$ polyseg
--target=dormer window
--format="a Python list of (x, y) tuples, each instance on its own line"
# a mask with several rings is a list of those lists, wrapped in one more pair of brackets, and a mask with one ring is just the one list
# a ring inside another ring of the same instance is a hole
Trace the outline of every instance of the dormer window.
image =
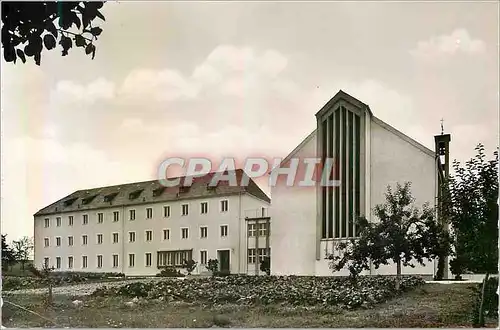
[(66, 207), (71, 205), (77, 200), (76, 196), (75, 198), (68, 199), (64, 201), (64, 206)]
[(107, 194), (109, 195), (104, 196), (104, 202), (112, 202), (114, 199), (118, 194), (118, 192), (114, 192), (116, 193)]
[(180, 186), (179, 189), (179, 193), (187, 193), (189, 191), (190, 187), (188, 186)]
[(143, 189), (141, 189), (130, 193), (129, 195), (129, 199), (132, 200), (138, 198), (143, 191)]
[(153, 192), (153, 197), (157, 197), (161, 195), (165, 190), (167, 188), (163, 187), (159, 187), (161, 188), (154, 189)]
[(207, 183), (207, 190), (211, 191), (215, 191), (217, 187), (217, 184), (213, 184), (213, 186), (210, 182), (208, 185)]
[(97, 195), (92, 195), (94, 196), (90, 196), (82, 199), (82, 204), (85, 205), (89, 204), (90, 203), (94, 200)]

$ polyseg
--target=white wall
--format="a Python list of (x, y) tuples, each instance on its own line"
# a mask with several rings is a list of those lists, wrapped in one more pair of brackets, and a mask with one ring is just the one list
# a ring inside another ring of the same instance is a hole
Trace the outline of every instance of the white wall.
[[(62, 271), (67, 270), (67, 258), (70, 254), (75, 258), (73, 271), (112, 272), (122, 272), (128, 275), (153, 275), (158, 273), (157, 262), (157, 250), (193, 249), (193, 259), (200, 263), (200, 250), (207, 250), (207, 259), (217, 259), (217, 249), (230, 249), (230, 265), (232, 273), (241, 272), (243, 262), (241, 258), (246, 255), (246, 251), (241, 249), (244, 231), (244, 220), (243, 215), (245, 208), (256, 207), (268, 207), (268, 203), (243, 194), (241, 198), (237, 195), (178, 201), (122, 207), (35, 217), (35, 264), (40, 267), (45, 256), (50, 258), (50, 264), (55, 266), (57, 256), (62, 257)], [(220, 200), (228, 199), (228, 212), (220, 212)], [(181, 204), (189, 203), (189, 216), (181, 216)], [(135, 267), (128, 267), (128, 253), (135, 253)], [(152, 253), (152, 267), (145, 267), (145, 253)], [(112, 254), (119, 254), (119, 268), (112, 268)], [(200, 202), (209, 202), (208, 214), (201, 214)], [(220, 237), (220, 225), (228, 225), (228, 237)], [(208, 238), (200, 238), (200, 226), (208, 226)], [(189, 239), (181, 239), (181, 227), (189, 227)], [(170, 218), (163, 217), (163, 208), (166, 204), (170, 206)], [(97, 269), (97, 254), (103, 255), (103, 268)], [(153, 219), (146, 219), (146, 210), (149, 206), (153, 208)], [(104, 212), (104, 221), (101, 225), (97, 223), (97, 212)], [(82, 255), (88, 255), (88, 268), (82, 269)], [(112, 243), (112, 232), (119, 232), (119, 244)], [(151, 242), (146, 241), (146, 230), (153, 230), (153, 238)], [(113, 222), (113, 211), (120, 211), (120, 222)], [(89, 214), (89, 225), (82, 225), (82, 214)], [(170, 229), (170, 240), (163, 240), (163, 229)], [(129, 242), (129, 231), (136, 231), (136, 242)], [(55, 236), (62, 236), (62, 247), (55, 247)], [(103, 244), (96, 244), (96, 236), (99, 232), (103, 234)], [(129, 220), (130, 209), (136, 209), (136, 220)], [(74, 245), (69, 248), (67, 238), (70, 234), (74, 236)], [(44, 218), (50, 218), (51, 223), (50, 228), (44, 228)], [(82, 246), (82, 238), (84, 234), (88, 234), (88, 245)], [(56, 216), (62, 217), (62, 227), (56, 227)], [(74, 216), (74, 226), (68, 226), (68, 219), (70, 215)], [(44, 237), (50, 237), (50, 247), (44, 247)], [(206, 271), (204, 267), (198, 266), (194, 273)]]
[[(434, 201), (436, 185), (436, 168), (433, 154), (429, 151), (425, 152), (384, 127), (384, 125), (372, 120), (371, 125), (371, 170), (370, 174), (371, 180), (370, 198), (371, 202), (371, 211), (377, 205), (385, 202), (385, 193), (389, 184), (393, 189), (397, 183), (412, 182), (411, 191), (414, 198), (415, 196), (415, 204), (418, 208), (428, 201), (430, 207), (434, 207)], [(414, 268), (405, 267), (401, 270), (405, 274), (419, 274), (432, 275), (434, 272), (434, 261), (426, 262), (426, 266), (418, 266)], [(395, 265), (382, 266), (377, 270), (372, 271), (375, 274), (395, 274)], [(372, 212), (371, 221), (377, 221)]]
[[(284, 185), (278, 185), (271, 188), (271, 196), (272, 200), (271, 211), (272, 217), (271, 238), (272, 242), (271, 261), (271, 273), (275, 275), (314, 275), (315, 270), (316, 252), (316, 187), (288, 187)], [(293, 157), (310, 157), (316, 155), (316, 137), (315, 135), (300, 148)]]

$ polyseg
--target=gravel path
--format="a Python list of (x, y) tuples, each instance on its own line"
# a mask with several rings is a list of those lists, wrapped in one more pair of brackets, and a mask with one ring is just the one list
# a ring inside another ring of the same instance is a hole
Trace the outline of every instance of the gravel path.
[[(88, 283), (72, 285), (55, 287), (53, 289), (53, 294), (60, 295), (67, 295), (76, 296), (89, 295), (97, 289), (104, 286), (109, 287), (113, 287), (125, 285), (130, 283), (141, 282), (154, 282), (166, 279), (164, 278), (153, 278), (139, 279), (132, 279), (120, 281), (112, 282), (106, 282)], [(43, 294), (47, 292), (47, 289), (23, 289), (22, 290), (6, 291), (2, 292), (3, 296), (9, 295), (24, 294)]]

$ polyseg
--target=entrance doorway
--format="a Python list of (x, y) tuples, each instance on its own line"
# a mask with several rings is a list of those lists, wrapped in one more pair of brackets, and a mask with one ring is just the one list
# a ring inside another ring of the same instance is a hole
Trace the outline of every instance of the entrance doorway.
[(219, 270), (222, 272), (229, 272), (230, 270), (230, 250), (219, 250), (218, 252)]

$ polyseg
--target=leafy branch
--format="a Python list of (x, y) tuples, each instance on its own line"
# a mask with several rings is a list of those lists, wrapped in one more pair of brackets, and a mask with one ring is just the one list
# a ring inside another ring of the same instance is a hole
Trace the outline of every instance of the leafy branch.
[(2, 45), (5, 61), (16, 63), (18, 57), (24, 64), (27, 57), (32, 57), (38, 66), (41, 62), (41, 56), (43, 49), (50, 50), (57, 48), (58, 43), (62, 49), (62, 56), (66, 56), (74, 45), (85, 49), (85, 53), (89, 55), (94, 59), (96, 50), (94, 43), (102, 33), (102, 28), (95, 26), (91, 26), (96, 17), (104, 21), (105, 18), (99, 10), (105, 2), (2, 2)]

